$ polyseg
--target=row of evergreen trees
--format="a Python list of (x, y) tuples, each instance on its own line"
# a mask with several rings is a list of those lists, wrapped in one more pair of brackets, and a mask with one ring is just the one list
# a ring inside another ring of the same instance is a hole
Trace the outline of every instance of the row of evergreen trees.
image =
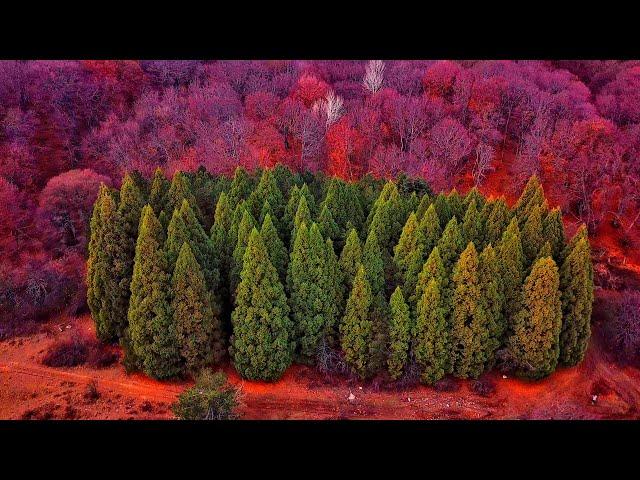
[(517, 203), (510, 209), (502, 198), (488, 201), (474, 188), (464, 197), (454, 191), (433, 196), (423, 181), (404, 177), (386, 182), (366, 176), (355, 184), (317, 174), (295, 174), (280, 166), (251, 174), (239, 167), (232, 178), (212, 176), (202, 169), (192, 174), (178, 172), (170, 183), (158, 169), (150, 183), (136, 173), (126, 176), (119, 191), (102, 186), (91, 219), (88, 270), (88, 302), (101, 340), (122, 342), (127, 368), (143, 370), (156, 378), (168, 378), (221, 362), (228, 351), (238, 372), (248, 379), (277, 380), (293, 361), (314, 364), (330, 351), (337, 352), (354, 373), (364, 379), (385, 371), (394, 380), (417, 372), (424, 383), (433, 383), (449, 373), (462, 378), (476, 377), (499, 362), (524, 376), (539, 378), (552, 372), (558, 364), (574, 365), (583, 359), (589, 337), (593, 282), (589, 243), (584, 226), (567, 244), (559, 209), (550, 210), (536, 176), (531, 178)]

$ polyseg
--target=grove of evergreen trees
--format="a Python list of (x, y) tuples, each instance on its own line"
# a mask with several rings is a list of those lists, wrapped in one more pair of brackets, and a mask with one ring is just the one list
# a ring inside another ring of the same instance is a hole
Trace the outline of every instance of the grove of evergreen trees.
[(403, 177), (389, 182), (368, 176), (354, 183), (309, 173), (295, 175), (283, 166), (250, 172), (238, 167), (232, 178), (212, 175), (202, 169), (192, 173), (179, 172), (168, 180), (159, 168), (149, 180), (135, 174), (125, 176), (119, 191), (102, 185), (93, 210), (87, 270), (87, 300), (101, 341), (122, 343), (125, 366), (161, 379), (190, 374), (230, 359), (239, 373), (246, 379), (276, 381), (293, 361), (314, 365), (330, 350), (360, 379), (383, 375), (398, 381), (417, 372), (421, 381), (430, 385), (450, 374), (460, 378), (475, 378), (498, 364), (530, 379), (546, 376), (559, 365), (574, 366), (584, 358), (589, 339), (593, 290), (593, 271), (589, 241), (583, 227), (567, 242), (559, 208), (550, 209), (538, 180), (533, 176), (512, 209), (503, 198), (488, 200), (475, 187), (464, 196), (455, 190), (432, 195), (424, 183)]

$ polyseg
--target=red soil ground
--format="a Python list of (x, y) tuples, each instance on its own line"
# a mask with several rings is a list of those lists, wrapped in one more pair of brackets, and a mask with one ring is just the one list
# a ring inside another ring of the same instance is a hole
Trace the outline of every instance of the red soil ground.
[[(402, 391), (380, 390), (373, 386), (340, 379), (329, 382), (312, 369), (301, 366), (292, 366), (278, 382), (272, 383), (242, 381), (232, 367), (225, 367), (231, 382), (240, 386), (242, 402), (240, 413), (244, 419), (546, 419), (640, 419), (640, 371), (630, 367), (619, 367), (608, 357), (595, 334), (584, 363), (575, 368), (561, 369), (542, 381), (530, 382), (513, 378), (505, 378), (496, 371), (486, 377), (495, 384), (495, 391), (484, 397), (474, 392), (469, 381), (457, 381), (455, 391), (444, 392), (421, 386)], [(92, 319), (87, 315), (61, 323), (56, 321), (43, 325), (33, 334), (0, 342), (0, 419), (173, 419), (170, 407), (181, 390), (192, 382), (158, 382), (139, 374), (127, 375), (119, 363), (105, 369), (97, 369), (81, 366), (70, 368), (52, 368), (41, 365), (41, 361), (49, 346), (78, 332), (89, 337), (94, 335)], [(88, 385), (95, 383), (100, 398), (87, 395)], [(356, 398), (348, 401), (351, 392)]]

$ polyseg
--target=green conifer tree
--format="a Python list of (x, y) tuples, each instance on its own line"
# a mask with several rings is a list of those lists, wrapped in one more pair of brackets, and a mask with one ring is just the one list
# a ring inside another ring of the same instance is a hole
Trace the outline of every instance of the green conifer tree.
[(479, 244), (482, 242), (483, 232), (482, 233), (483, 228), (475, 199), (472, 199), (468, 206), (463, 219), (462, 228), (462, 235), (465, 243), (472, 242), (475, 244)]
[(253, 189), (254, 185), (254, 181), (243, 167), (239, 166), (235, 169), (233, 180), (230, 187), (228, 195), (230, 205), (238, 205), (242, 200), (247, 200)]
[(485, 231), (484, 236), (485, 244), (489, 244), (498, 245), (511, 219), (511, 214), (503, 196), (495, 201), (485, 223)]
[(559, 206), (548, 212), (543, 222), (543, 238), (550, 243), (552, 255), (557, 264), (561, 264), (563, 251), (565, 244), (565, 234), (561, 211)]
[(374, 297), (380, 293), (382, 293), (385, 285), (384, 266), (381, 249), (380, 248), (375, 230), (372, 230), (368, 236), (362, 252), (362, 263), (367, 274), (367, 279), (371, 289), (372, 295)]
[(271, 219), (271, 215), (267, 214), (262, 225), (260, 233), (268, 253), (271, 262), (278, 272), (280, 280), (283, 284), (286, 282), (287, 271), (289, 256), (286, 248), (279, 236), (276, 228)]
[(486, 351), (487, 357), (487, 367), (492, 368), (495, 358), (495, 353), (502, 344), (505, 331), (506, 331), (506, 325), (503, 313), (504, 305), (504, 296), (502, 280), (500, 273), (498, 258), (493, 246), (490, 243), (482, 252), (479, 257), (479, 272), (478, 276), (479, 280), (482, 307), (487, 317), (487, 323), (489, 334), (487, 338), (487, 342), (482, 348)]
[(518, 366), (518, 374), (524, 376), (532, 378), (540, 378), (550, 374), (557, 366), (560, 350), (560, 335), (562, 319), (558, 269), (552, 258), (546, 256), (535, 263), (530, 274), (525, 280), (522, 307), (514, 317), (513, 334), (509, 339), (509, 348)]
[(464, 248), (464, 242), (460, 228), (456, 217), (453, 217), (446, 226), (441, 238), (440, 239), (437, 244), (445, 269), (448, 273), (451, 273), (455, 264)]
[(542, 206), (532, 208), (523, 227), (522, 234), (522, 247), (525, 260), (527, 266), (531, 266), (537, 257), (538, 253), (545, 243), (545, 239), (543, 235), (542, 212)]
[(419, 227), (416, 214), (411, 213), (403, 229), (398, 243), (394, 249), (394, 262), (396, 266), (398, 284), (402, 285), (403, 293), (408, 297), (414, 292), (417, 279), (425, 260), (424, 246), (425, 242)]
[(131, 285), (131, 296), (128, 313), (129, 331), (133, 353), (139, 360), (145, 372), (154, 378), (168, 378), (181, 374), (182, 368), (176, 336), (176, 330), (169, 302), (170, 280), (164, 247), (164, 236), (162, 227), (155, 215), (151, 206), (147, 205), (143, 209), (136, 250), (133, 274)]
[(344, 248), (342, 250), (339, 261), (340, 269), (343, 275), (343, 290), (345, 293), (345, 301), (353, 286), (353, 281), (357, 272), (358, 267), (362, 261), (362, 249), (358, 235), (356, 230), (353, 227), (349, 232)]
[(334, 221), (333, 216), (327, 206), (325, 205), (322, 209), (320, 214), (318, 218), (318, 225), (320, 229), (321, 233), (325, 238), (329, 238), (333, 241), (336, 241), (339, 237), (339, 229), (337, 223)]
[(412, 334), (413, 349), (416, 362), (420, 369), (422, 382), (432, 384), (444, 377), (450, 363), (450, 344), (448, 323), (438, 281), (432, 277), (424, 288), (417, 305), (417, 312), (415, 325)]
[(562, 328), (560, 338), (560, 361), (563, 365), (572, 366), (576, 365), (583, 360), (589, 342), (592, 307), (594, 297), (593, 288), (593, 281), (590, 275), (591, 259), (590, 248), (587, 239), (583, 237), (578, 240), (564, 261), (560, 274), (560, 283), (562, 306)]
[(289, 317), (289, 309), (283, 286), (280, 282), (275, 268), (271, 263), (265, 246), (257, 229), (253, 228), (250, 234), (244, 257), (240, 283), (237, 290), (236, 307), (232, 315), (233, 332), (230, 351), (236, 370), (246, 379), (273, 381), (279, 379), (291, 363), (294, 347), (293, 338), (293, 326)]
[(453, 372), (455, 376), (462, 378), (477, 378), (483, 371), (488, 360), (489, 328), (488, 321), (481, 296), (479, 273), (479, 260), (474, 244), (471, 241), (461, 255), (455, 267), (453, 276), (454, 290), (451, 319), (451, 338), (453, 361)]
[(503, 235), (498, 248), (498, 253), (501, 276), (503, 281), (504, 294), (505, 300), (504, 316), (507, 321), (507, 326), (509, 330), (513, 323), (513, 316), (519, 311), (521, 303), (522, 286), (525, 276), (525, 261), (520, 238), (520, 233), (516, 216), (514, 217), (509, 224)]
[(170, 185), (159, 166), (155, 171), (151, 185), (151, 189), (149, 197), (149, 204), (153, 207), (155, 215), (158, 215), (165, 209)]
[(230, 276), (230, 287), (232, 299), (235, 299), (236, 294), (236, 290), (241, 279), (241, 274), (243, 267), (243, 261), (246, 249), (252, 229), (256, 227), (256, 223), (250, 212), (245, 209), (243, 213), (242, 219), (238, 228), (237, 239), (232, 258)]
[(421, 238), (424, 242), (424, 252), (426, 257), (437, 244), (442, 235), (442, 230), (439, 218), (433, 203), (427, 209), (420, 220), (418, 228), (421, 234)]
[(370, 317), (372, 301), (371, 289), (369, 285), (364, 267), (360, 265), (353, 282), (353, 286), (346, 307), (345, 316), (340, 325), (341, 346), (347, 363), (358, 376), (364, 380), (370, 373), (369, 356), (370, 346), (372, 342), (372, 335), (373, 325)]
[(312, 224), (312, 216), (306, 201), (306, 197), (301, 196), (299, 204), (294, 220), (294, 225), (293, 229), (291, 233), (291, 244), (290, 248), (292, 249), (295, 242), (296, 233), (301, 224), (304, 223), (308, 226)]
[(389, 354), (387, 360), (387, 368), (392, 379), (396, 380), (401, 377), (403, 373), (408, 360), (409, 348), (411, 332), (411, 322), (409, 308), (405, 302), (401, 288), (397, 286), (391, 297), (390, 304), (391, 315), (390, 316), (389, 335), (390, 339), (389, 350)]
[(184, 242), (180, 250), (172, 277), (172, 305), (173, 319), (176, 331), (176, 340), (187, 370), (195, 372), (212, 363), (219, 363), (224, 355), (224, 340), (221, 323), (217, 309), (211, 302), (211, 296), (207, 290), (204, 275), (195, 257), (192, 252), (188, 242)]

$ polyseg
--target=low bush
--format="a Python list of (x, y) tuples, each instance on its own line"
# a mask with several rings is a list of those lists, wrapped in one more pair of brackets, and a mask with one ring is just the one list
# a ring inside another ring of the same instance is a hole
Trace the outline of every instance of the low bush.
[(228, 383), (226, 375), (222, 372), (214, 373), (208, 370), (203, 370), (197, 378), (195, 386), (184, 391), (179, 397), (178, 401), (172, 406), (172, 410), (176, 417), (183, 420), (229, 420), (239, 418), (235, 411), (239, 403), (239, 394), (236, 387)]

